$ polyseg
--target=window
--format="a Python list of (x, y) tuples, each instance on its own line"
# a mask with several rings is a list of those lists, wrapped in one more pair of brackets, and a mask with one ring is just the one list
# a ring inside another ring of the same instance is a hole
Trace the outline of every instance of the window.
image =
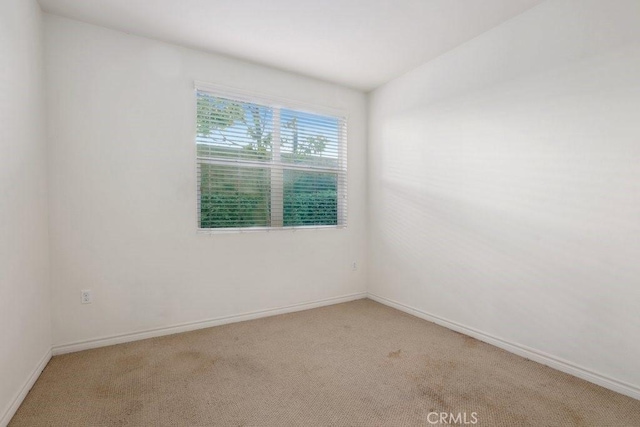
[(282, 106), (274, 102), (256, 102), (236, 96), (228, 96), (197, 88), (197, 132), (196, 136), (198, 179), (198, 214), (199, 228), (204, 230), (221, 229), (252, 229), (306, 227), (346, 227), (347, 188), (346, 149), (346, 118), (337, 116), (320, 114)]

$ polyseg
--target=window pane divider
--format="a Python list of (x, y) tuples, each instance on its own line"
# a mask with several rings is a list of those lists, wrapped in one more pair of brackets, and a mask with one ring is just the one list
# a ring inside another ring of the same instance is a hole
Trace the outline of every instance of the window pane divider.
[(284, 211), (282, 202), (284, 193), (283, 169), (281, 164), (280, 112), (280, 108), (273, 108), (273, 130), (271, 148), (271, 154), (272, 158), (271, 163), (271, 227), (283, 227), (283, 222)]

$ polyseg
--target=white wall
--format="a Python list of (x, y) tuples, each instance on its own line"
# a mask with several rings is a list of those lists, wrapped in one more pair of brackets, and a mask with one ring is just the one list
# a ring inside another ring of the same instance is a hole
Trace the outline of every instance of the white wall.
[(446, 54), (383, 86), (372, 94), (370, 108), (370, 273), (369, 292), (565, 361), (640, 389), (640, 177), (640, 3), (636, 0), (549, 0)]
[(6, 423), (16, 408), (14, 404), (21, 394), (27, 393), (30, 376), (47, 355), (51, 347), (50, 302), (48, 263), (46, 163), (42, 61), (42, 15), (35, 0), (3, 0), (0, 4), (0, 425)]
[[(46, 77), (49, 115), (50, 151), (51, 232), (54, 346), (69, 343), (348, 295), (365, 291), (364, 266), (351, 272), (351, 259), (364, 263), (365, 237), (365, 167), (366, 97), (362, 93), (268, 68), (118, 32), (51, 15), (45, 15)], [(347, 111), (349, 118), (349, 225), (346, 230), (284, 231), (209, 235), (197, 233), (196, 193), (194, 79)], [(94, 300), (92, 305), (80, 305), (80, 290), (92, 289)]]

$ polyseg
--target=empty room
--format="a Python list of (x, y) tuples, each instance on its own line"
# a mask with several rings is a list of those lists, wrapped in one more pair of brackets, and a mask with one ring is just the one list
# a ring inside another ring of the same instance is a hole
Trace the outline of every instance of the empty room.
[(115, 426), (559, 426), (640, 427), (640, 0), (0, 0), (0, 427)]

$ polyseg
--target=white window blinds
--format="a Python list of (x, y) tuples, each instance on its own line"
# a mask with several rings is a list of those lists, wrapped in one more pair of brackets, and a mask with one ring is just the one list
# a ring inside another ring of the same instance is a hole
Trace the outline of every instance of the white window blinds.
[(249, 229), (295, 227), (346, 226), (347, 206), (346, 118), (319, 114), (265, 102), (255, 103), (198, 89), (196, 93), (197, 101), (197, 114), (198, 220), (200, 229)]

